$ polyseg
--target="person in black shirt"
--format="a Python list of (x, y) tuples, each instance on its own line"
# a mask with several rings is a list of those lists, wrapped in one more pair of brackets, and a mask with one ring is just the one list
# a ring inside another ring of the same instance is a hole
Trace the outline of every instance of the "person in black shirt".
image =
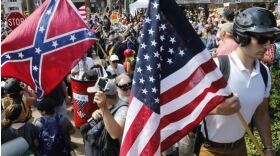
[(4, 112), (4, 117), (2, 120), (1, 125), (2, 129), (1, 134), (1, 144), (5, 143), (18, 137), (22, 137), (26, 140), (29, 145), (29, 150), (31, 150), (35, 155), (39, 144), (38, 140), (38, 136), (39, 132), (33, 124), (25, 122), (25, 115), (22, 108), (20, 104), (12, 104), (7, 107)]

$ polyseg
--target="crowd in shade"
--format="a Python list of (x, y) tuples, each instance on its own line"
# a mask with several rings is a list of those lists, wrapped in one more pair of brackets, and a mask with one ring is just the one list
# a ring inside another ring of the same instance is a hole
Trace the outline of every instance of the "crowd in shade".
[[(77, 130), (81, 132), (85, 146), (85, 155), (114, 155), (119, 152), (126, 115), (128, 108), (129, 95), (132, 84), (133, 75), (137, 60), (137, 56), (143, 23), (148, 22), (145, 18), (145, 10), (139, 10), (134, 17), (126, 13), (121, 13), (117, 10), (111, 10), (107, 9), (102, 13), (95, 13), (86, 22), (90, 30), (96, 34), (98, 42), (91, 47), (78, 63), (72, 69), (62, 82), (58, 85), (48, 94), (41, 99), (37, 98), (32, 89), (22, 82), (13, 78), (1, 78), (1, 102), (2, 118), (1, 143), (2, 145), (19, 137), (23, 137), (29, 148), (24, 154), (29, 155), (70, 155), (70, 151), (76, 146), (71, 143), (70, 135), (76, 132)], [(192, 25), (198, 35), (213, 58), (223, 55), (228, 55), (239, 46), (234, 37), (233, 30), (234, 21), (237, 11), (233, 11), (226, 7), (221, 14), (214, 12), (210, 12), (209, 17), (205, 17), (203, 13), (194, 13), (188, 10), (184, 10), (186, 17)], [(66, 107), (71, 107), (71, 101), (73, 101), (73, 96), (70, 83), (71, 79), (82, 81), (92, 81), (96, 82), (101, 77), (106, 78), (107, 90), (99, 91), (95, 95), (94, 100), (100, 108), (92, 113), (91, 121), (89, 121), (78, 129), (71, 123), (67, 113)], [(279, 65), (280, 57), (280, 39), (278, 38), (270, 46), (261, 61), (269, 67), (273, 68), (274, 66)], [(176, 147), (179, 151), (179, 155), (189, 155), (194, 145), (194, 132), (190, 134), (177, 143)], [(3, 41), (11, 31), (7, 26), (7, 22), (2, 17), (1, 26), (2, 29), (1, 38)], [(34, 119), (31, 112), (37, 109), (41, 115), (39, 118)], [(115, 15), (119, 18), (117, 22), (111, 20), (111, 15)], [(173, 148), (170, 148), (165, 154), (174, 154)], [(100, 134), (100, 137), (96, 138), (93, 137)], [(275, 19), (279, 18), (276, 14)], [(14, 143), (18, 146), (18, 142)]]

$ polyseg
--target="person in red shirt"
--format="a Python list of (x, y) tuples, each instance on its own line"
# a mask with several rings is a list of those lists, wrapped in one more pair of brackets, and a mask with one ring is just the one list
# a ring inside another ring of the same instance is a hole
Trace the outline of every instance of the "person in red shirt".
[(217, 47), (216, 53), (213, 54), (214, 57), (222, 55), (227, 55), (231, 53), (233, 51), (238, 47), (238, 44), (234, 41), (233, 36), (233, 23), (227, 22), (228, 23), (221, 24), (218, 31), (220, 39), (218, 49)]

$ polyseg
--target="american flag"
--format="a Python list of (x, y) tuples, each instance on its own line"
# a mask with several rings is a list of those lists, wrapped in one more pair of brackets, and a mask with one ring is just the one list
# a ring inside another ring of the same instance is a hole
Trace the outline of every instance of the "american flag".
[(84, 22), (88, 21), (86, 19), (86, 9), (85, 5), (81, 6), (79, 9), (79, 13), (84, 21)]
[(134, 74), (132, 91), (122, 142), (120, 156), (129, 155), (133, 156), (138, 155), (148, 156), (151, 155), (158, 155), (176, 142), (199, 124), (202, 119), (215, 107), (225, 99), (225, 97), (231, 94), (226, 82), (210, 55), (190, 24), (185, 17), (176, 3), (172, 0), (151, 0), (149, 4), (144, 22), (143, 32), (140, 39), (140, 45)]
[(14, 77), (21, 80), (35, 89), (38, 96), (41, 97), (45, 94), (49, 93), (65, 76), (77, 63), (83, 55), (96, 40), (94, 34), (88, 30), (86, 25), (80, 17), (76, 8), (70, 0), (47, 0), (38, 8), (20, 25), (2, 42), (1, 47), (2, 48), (1, 55), (1, 71), (3, 77)]

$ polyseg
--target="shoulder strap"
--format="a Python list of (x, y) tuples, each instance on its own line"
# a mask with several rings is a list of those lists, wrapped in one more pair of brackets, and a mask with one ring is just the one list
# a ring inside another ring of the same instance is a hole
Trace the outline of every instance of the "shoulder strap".
[(9, 130), (11, 133), (13, 138), (17, 138), (20, 137), (18, 133), (18, 130), (15, 129), (10, 126), (9, 129)]
[(218, 56), (219, 64), (220, 71), (221, 71), (223, 75), (226, 80), (227, 81), (228, 81), (230, 73), (230, 64), (228, 55), (220, 55), (222, 56)]
[(267, 88), (268, 78), (268, 74), (266, 69), (264, 65), (260, 62), (260, 71), (263, 79), (264, 85), (265, 83), (265, 88)]
[(206, 135), (205, 138), (206, 136), (206, 141), (209, 141), (208, 133), (207, 126), (205, 118), (204, 117), (203, 122), (205, 134)]
[(127, 104), (125, 103), (123, 103), (117, 106), (118, 107), (113, 107), (110, 111), (112, 114), (113, 116), (117, 111), (117, 110), (123, 106), (127, 106)]
[[(228, 55), (221, 55), (217, 57), (219, 61), (219, 65), (220, 71), (221, 71), (223, 75), (226, 80), (227, 81), (228, 81), (230, 72), (230, 64)], [(203, 120), (204, 129), (206, 137), (206, 142), (210, 141), (209, 140), (207, 126), (205, 118)]]

